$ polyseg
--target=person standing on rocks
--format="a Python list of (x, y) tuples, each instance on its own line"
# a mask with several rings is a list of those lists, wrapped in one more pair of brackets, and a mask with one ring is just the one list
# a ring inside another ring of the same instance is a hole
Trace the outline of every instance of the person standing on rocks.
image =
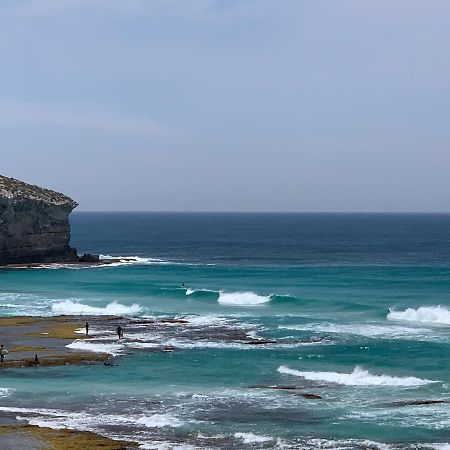
[(85, 324), (86, 333), (86, 337), (89, 333), (89, 324), (87, 321)]
[(119, 339), (123, 338), (123, 330), (121, 326), (119, 325), (118, 324), (117, 331), (118, 337)]
[(4, 358), (5, 354), (9, 353), (8, 352), (4, 347), (4, 346), (2, 343), (0, 346), (0, 363), (3, 363), (4, 362)]
[(38, 355), (36, 354), (35, 353), (34, 364), (36, 366), (40, 365), (39, 358), (38, 360)]

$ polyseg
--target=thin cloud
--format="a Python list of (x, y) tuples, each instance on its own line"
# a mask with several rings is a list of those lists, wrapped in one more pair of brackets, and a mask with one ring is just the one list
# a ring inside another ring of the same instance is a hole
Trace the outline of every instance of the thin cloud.
[(175, 131), (163, 123), (146, 118), (132, 118), (124, 116), (98, 113), (96, 112), (52, 109), (45, 105), (4, 98), (0, 98), (0, 124), (46, 124), (56, 126), (64, 126), (136, 134), (160, 136), (164, 135), (168, 135)]
[(22, 0), (4, 9), (9, 15), (22, 18), (45, 17), (59, 15), (78, 10), (92, 10), (98, 7), (103, 13), (112, 12), (130, 14), (134, 14), (154, 16), (164, 16), (168, 15), (187, 19), (206, 20), (217, 18), (217, 12), (220, 16), (225, 10), (232, 10), (240, 5), (245, 6), (246, 2), (241, 3), (236, 0), (125, 0)]

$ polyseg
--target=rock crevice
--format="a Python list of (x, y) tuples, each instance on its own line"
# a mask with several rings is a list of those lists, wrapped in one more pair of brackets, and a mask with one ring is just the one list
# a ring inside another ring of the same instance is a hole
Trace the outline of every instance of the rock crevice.
[(71, 211), (78, 205), (75, 201), (63, 194), (11, 178), (0, 176), (0, 265), (27, 263), (74, 262), (78, 261), (76, 249), (70, 247), (70, 226), (68, 218)]

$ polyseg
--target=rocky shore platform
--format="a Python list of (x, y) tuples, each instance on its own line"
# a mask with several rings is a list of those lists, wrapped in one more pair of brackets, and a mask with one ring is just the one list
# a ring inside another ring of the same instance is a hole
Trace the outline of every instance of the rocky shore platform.
[(80, 317), (76, 316), (40, 317), (14, 316), (16, 317), (0, 317), (0, 342), (8, 353), (4, 356), (4, 361), (0, 364), (0, 368), (19, 367), (33, 367), (35, 355), (38, 355), (39, 365), (57, 365), (89, 363), (94, 363), (107, 360), (110, 355), (99, 353), (77, 351), (66, 347), (71, 342), (75, 339), (87, 339), (91, 338), (75, 332), (83, 326), (88, 319), (93, 324), (107, 319), (103, 317)]
[(101, 258), (97, 255), (85, 254), (77, 257), (79, 258), (75, 261), (67, 262), (66, 261), (46, 263), (39, 262), (25, 263), (18, 263), (0, 264), (0, 270), (15, 269), (22, 269), (55, 268), (81, 268), (98, 267), (114, 265), (128, 265), (135, 264), (139, 261), (134, 257), (106, 258)]
[(0, 425), (0, 447), (4, 450), (18, 450), (89, 450), (95, 449), (112, 450), (129, 450), (137, 448), (138, 444), (133, 442), (121, 441), (115, 440), (89, 432), (85, 432), (73, 430), (57, 430), (29, 425)]

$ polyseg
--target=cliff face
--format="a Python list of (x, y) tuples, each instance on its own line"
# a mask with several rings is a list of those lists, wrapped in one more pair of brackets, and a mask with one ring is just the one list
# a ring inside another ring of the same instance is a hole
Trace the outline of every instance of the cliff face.
[(15, 263), (52, 262), (73, 262), (78, 261), (76, 249), (70, 247), (70, 227), (68, 217), (70, 213), (78, 204), (67, 196), (50, 190), (28, 184), (8, 177), (0, 176), (0, 265)]

